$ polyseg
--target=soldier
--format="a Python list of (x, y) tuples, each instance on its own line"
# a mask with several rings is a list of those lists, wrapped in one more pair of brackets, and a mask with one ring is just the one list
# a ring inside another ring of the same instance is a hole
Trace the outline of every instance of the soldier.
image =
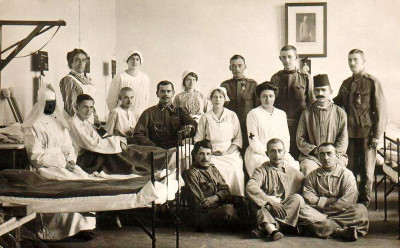
[(374, 77), (364, 71), (365, 60), (363, 51), (356, 49), (352, 49), (348, 55), (348, 62), (353, 75), (343, 82), (338, 94), (334, 100), (336, 104), (344, 108), (348, 116), (348, 124), (349, 146), (347, 152), (349, 159), (349, 167), (355, 175), (360, 174), (359, 196), (358, 202), (367, 206), (369, 205), (376, 159), (378, 141), (385, 129), (387, 120), (387, 116), (386, 101), (379, 81)]
[(274, 106), (286, 112), (290, 136), (290, 154), (297, 160), (300, 154), (300, 152), (296, 143), (296, 136), (297, 128), (302, 111), (315, 100), (312, 90), (313, 90), (312, 80), (308, 73), (296, 68), (296, 61), (298, 57), (296, 48), (290, 45), (286, 45), (281, 49), (279, 58), (284, 66), (284, 70), (279, 71), (273, 75), (270, 81), (279, 88), (279, 93), (277, 97)]
[(227, 94), (230, 101), (226, 103), (225, 107), (233, 111), (237, 114), (241, 126), (241, 130), (244, 135), (243, 139), (242, 154), (243, 156), (248, 146), (248, 142), (246, 124), (246, 120), (247, 114), (250, 110), (259, 105), (258, 100), (256, 96), (255, 91), (257, 84), (255, 80), (246, 78), (244, 74), (246, 67), (245, 60), (243, 56), (239, 55), (234, 55), (230, 60), (230, 64), (229, 68), (233, 75), (233, 78), (225, 81), (221, 84), (221, 87), (225, 87), (227, 90)]

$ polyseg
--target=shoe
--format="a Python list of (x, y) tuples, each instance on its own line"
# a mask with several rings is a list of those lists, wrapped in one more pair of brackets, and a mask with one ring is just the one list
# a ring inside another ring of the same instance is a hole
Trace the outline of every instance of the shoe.
[(282, 233), (277, 230), (273, 231), (270, 235), (270, 237), (272, 241), (276, 241), (282, 239), (284, 236)]
[(93, 239), (95, 235), (92, 231), (90, 231), (84, 230), (79, 232), (70, 238), (77, 239), (87, 241), (89, 241)]
[(336, 238), (344, 240), (349, 242), (353, 242), (357, 240), (358, 240), (358, 236), (357, 231), (355, 227), (348, 227), (344, 228), (340, 228), (336, 229), (332, 236), (334, 238)]
[(256, 239), (261, 239), (266, 237), (266, 231), (263, 230), (258, 227), (255, 228), (250, 231), (251, 238)]

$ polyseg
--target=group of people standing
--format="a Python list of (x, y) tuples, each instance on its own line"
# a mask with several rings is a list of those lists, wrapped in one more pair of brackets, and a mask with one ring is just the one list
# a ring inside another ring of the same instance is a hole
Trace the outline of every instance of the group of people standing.
[[(160, 81), (157, 86), (158, 104), (148, 108), (150, 81), (148, 76), (139, 70), (144, 58), (139, 51), (131, 51), (125, 59), (128, 69), (114, 77), (108, 92), (107, 103), (110, 113), (104, 131), (97, 117), (94, 105), (95, 87), (84, 73), (87, 56), (86, 51), (75, 49), (67, 54), (67, 59), (71, 71), (59, 84), (64, 103), (64, 112), (57, 110), (54, 89), (47, 85), (41, 92), (41, 100), (32, 111), (24, 124), (27, 150), (35, 169), (39, 174), (52, 178), (52, 173), (58, 174), (57, 179), (82, 178), (96, 172), (104, 172), (108, 174), (139, 174), (146, 168), (138, 168), (122, 157), (131, 144), (159, 147), (165, 149), (175, 147), (178, 139), (177, 132), (182, 130), (194, 138), (193, 165), (183, 174), (193, 210), (202, 209), (202, 220), (220, 218), (231, 221), (237, 220), (234, 206), (225, 202), (232, 196), (249, 197), (253, 203), (258, 225), (253, 232), (257, 236), (268, 233), (273, 241), (283, 237), (281, 226), (307, 226), (306, 230), (319, 237), (338, 237), (355, 241), (358, 235), (366, 235), (368, 228), (368, 213), (365, 207), (369, 205), (378, 139), (385, 128), (387, 116), (385, 101), (379, 81), (364, 71), (364, 53), (357, 49), (350, 51), (347, 60), (354, 75), (344, 81), (333, 103), (330, 97), (332, 91), (327, 74), (313, 76), (295, 67), (298, 57), (296, 48), (288, 44), (281, 49), (279, 57), (284, 68), (272, 76), (271, 80), (260, 84), (244, 76), (246, 65), (244, 57), (235, 54), (230, 60), (230, 67), (233, 77), (212, 90), (206, 97), (195, 88), (199, 76), (194, 71), (185, 71), (181, 79), (185, 90), (175, 96), (174, 85), (169, 81)], [(357, 183), (353, 175), (360, 174), (361, 178), (358, 196)], [(81, 226), (67, 235), (86, 229)], [(50, 167), (58, 167), (58, 172), (46, 170)], [(51, 121), (57, 130), (47, 128)]]

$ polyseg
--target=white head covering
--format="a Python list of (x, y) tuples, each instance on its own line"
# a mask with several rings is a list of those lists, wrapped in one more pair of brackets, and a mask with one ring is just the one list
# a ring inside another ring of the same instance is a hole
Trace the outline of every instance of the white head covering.
[[(25, 128), (33, 126), (36, 121), (43, 116), (45, 116), (44, 111), (46, 100), (56, 100), (56, 97), (55, 91), (52, 85), (50, 84), (45, 83), (39, 88), (38, 93), (38, 102), (35, 104), (25, 120), (21, 126)], [(56, 101), (56, 105), (54, 113), (50, 116), (54, 116), (61, 124), (64, 128), (69, 128), (68, 124), (64, 118), (61, 110), (58, 106), (58, 102)]]
[(225, 96), (225, 101), (230, 101), (229, 97), (228, 97), (226, 88), (224, 87), (219, 87), (221, 86), (212, 88), (208, 95), (208, 99), (211, 100), (211, 95), (214, 90), (218, 89), (224, 92)]
[(137, 50), (130, 50), (127, 54), (127, 55), (124, 60), (126, 62), (128, 62), (128, 60), (133, 54), (137, 54), (139, 55), (141, 64), (143, 64), (143, 62), (144, 60), (141, 52)]
[(184, 80), (187, 75), (191, 73), (195, 73), (197, 75), (193, 70), (188, 70), (184, 71), (182, 76), (182, 80)]

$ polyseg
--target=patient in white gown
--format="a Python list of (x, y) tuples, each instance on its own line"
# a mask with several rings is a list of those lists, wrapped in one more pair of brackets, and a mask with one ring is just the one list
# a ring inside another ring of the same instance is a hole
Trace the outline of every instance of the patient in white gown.
[[(49, 84), (45, 84), (39, 89), (38, 96), (38, 103), (36, 103), (23, 124), (24, 138), (27, 153), (31, 163), (31, 170), (35, 171), (42, 176), (51, 179), (67, 180), (76, 179), (86, 179), (90, 176), (75, 164), (76, 158), (74, 150), (68, 131), (68, 125), (63, 117), (61, 111), (57, 106), (55, 91), (53, 87)], [(92, 232), (83, 230), (93, 230), (96, 226), (96, 221), (95, 217), (85, 217), (78, 213), (58, 213), (56, 214), (40, 214), (41, 229), (37, 234), (39, 238), (46, 240), (59, 240), (71, 236), (87, 240), (93, 238), (94, 234)]]

